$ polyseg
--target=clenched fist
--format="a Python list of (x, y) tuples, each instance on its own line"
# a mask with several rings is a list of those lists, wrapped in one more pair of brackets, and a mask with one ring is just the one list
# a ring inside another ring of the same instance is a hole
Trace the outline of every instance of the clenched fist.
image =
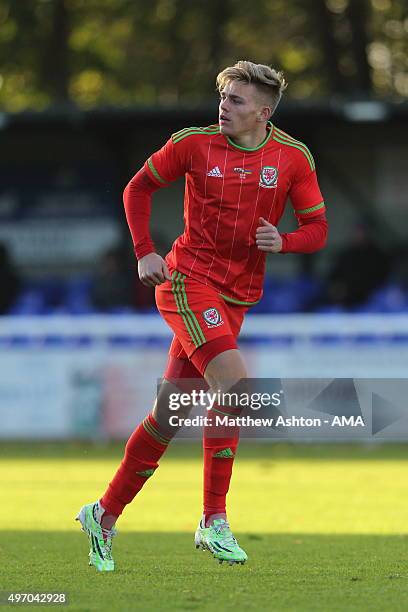
[(259, 250), (264, 251), (270, 253), (279, 253), (282, 249), (282, 239), (276, 227), (264, 219), (265, 218), (259, 217), (259, 225), (256, 230), (256, 243)]
[(140, 280), (145, 286), (153, 287), (161, 284), (167, 280), (172, 280), (166, 262), (162, 257), (156, 253), (149, 253), (149, 254), (140, 259), (138, 263), (138, 272)]

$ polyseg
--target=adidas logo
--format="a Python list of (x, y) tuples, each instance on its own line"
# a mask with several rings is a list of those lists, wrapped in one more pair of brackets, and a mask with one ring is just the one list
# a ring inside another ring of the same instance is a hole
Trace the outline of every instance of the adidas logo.
[(230, 448), (226, 448), (217, 452), (212, 456), (215, 458), (233, 458), (234, 456), (234, 454)]
[(137, 475), (148, 478), (154, 474), (155, 469), (151, 468), (144, 471), (136, 472)]
[(211, 171), (207, 173), (207, 176), (214, 177), (222, 178), (223, 176), (223, 175), (218, 166), (215, 166)]

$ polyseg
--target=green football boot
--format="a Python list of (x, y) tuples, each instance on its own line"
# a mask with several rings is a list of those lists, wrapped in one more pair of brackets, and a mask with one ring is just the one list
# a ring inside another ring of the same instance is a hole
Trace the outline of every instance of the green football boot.
[(102, 528), (100, 521), (104, 511), (98, 502), (94, 502), (83, 506), (75, 519), (81, 523), (82, 529), (88, 536), (90, 545), (89, 560), (89, 565), (93, 565), (98, 571), (114, 571), (114, 561), (112, 557), (112, 538), (118, 532), (114, 529), (109, 530)]
[(226, 561), (231, 565), (239, 563), (243, 565), (248, 559), (247, 555), (243, 549), (239, 546), (229, 527), (229, 523), (226, 520), (222, 519), (215, 519), (211, 526), (205, 527), (204, 519), (201, 520), (195, 534), (195, 542), (196, 548), (200, 548), (203, 550), (208, 550), (212, 553), (214, 558), (218, 559), (220, 564)]

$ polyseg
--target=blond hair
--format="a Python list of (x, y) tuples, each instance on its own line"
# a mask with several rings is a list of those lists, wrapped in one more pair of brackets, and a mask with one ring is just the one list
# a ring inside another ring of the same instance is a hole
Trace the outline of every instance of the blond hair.
[(217, 88), (220, 93), (224, 89), (225, 85), (231, 81), (240, 81), (246, 83), (255, 85), (259, 92), (263, 94), (269, 102), (273, 113), (278, 105), (282, 96), (283, 91), (286, 89), (287, 85), (283, 72), (266, 65), (258, 64), (245, 60), (240, 60), (233, 66), (226, 68), (217, 75), (216, 82)]

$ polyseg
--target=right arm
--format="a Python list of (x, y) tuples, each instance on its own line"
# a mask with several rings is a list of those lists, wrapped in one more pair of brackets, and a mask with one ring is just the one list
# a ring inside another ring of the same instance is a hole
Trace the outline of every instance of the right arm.
[(165, 144), (165, 146), (150, 157), (145, 164), (126, 186), (123, 196), (126, 217), (132, 237), (135, 254), (138, 260), (138, 266), (139, 278), (144, 285), (153, 287), (171, 279), (167, 265), (163, 258), (155, 252), (155, 248), (150, 233), (149, 225), (150, 219), (152, 194), (161, 187), (165, 186), (180, 176), (185, 174), (182, 160), (171, 139)]
[(134, 176), (125, 188), (123, 196), (126, 217), (132, 237), (135, 254), (138, 260), (138, 272), (140, 280), (144, 285), (152, 287), (171, 279), (167, 265), (163, 258), (155, 252), (155, 248), (150, 233), (149, 225), (151, 210), (151, 201), (153, 192), (160, 188), (149, 177), (144, 168), (141, 168), (138, 173)]

